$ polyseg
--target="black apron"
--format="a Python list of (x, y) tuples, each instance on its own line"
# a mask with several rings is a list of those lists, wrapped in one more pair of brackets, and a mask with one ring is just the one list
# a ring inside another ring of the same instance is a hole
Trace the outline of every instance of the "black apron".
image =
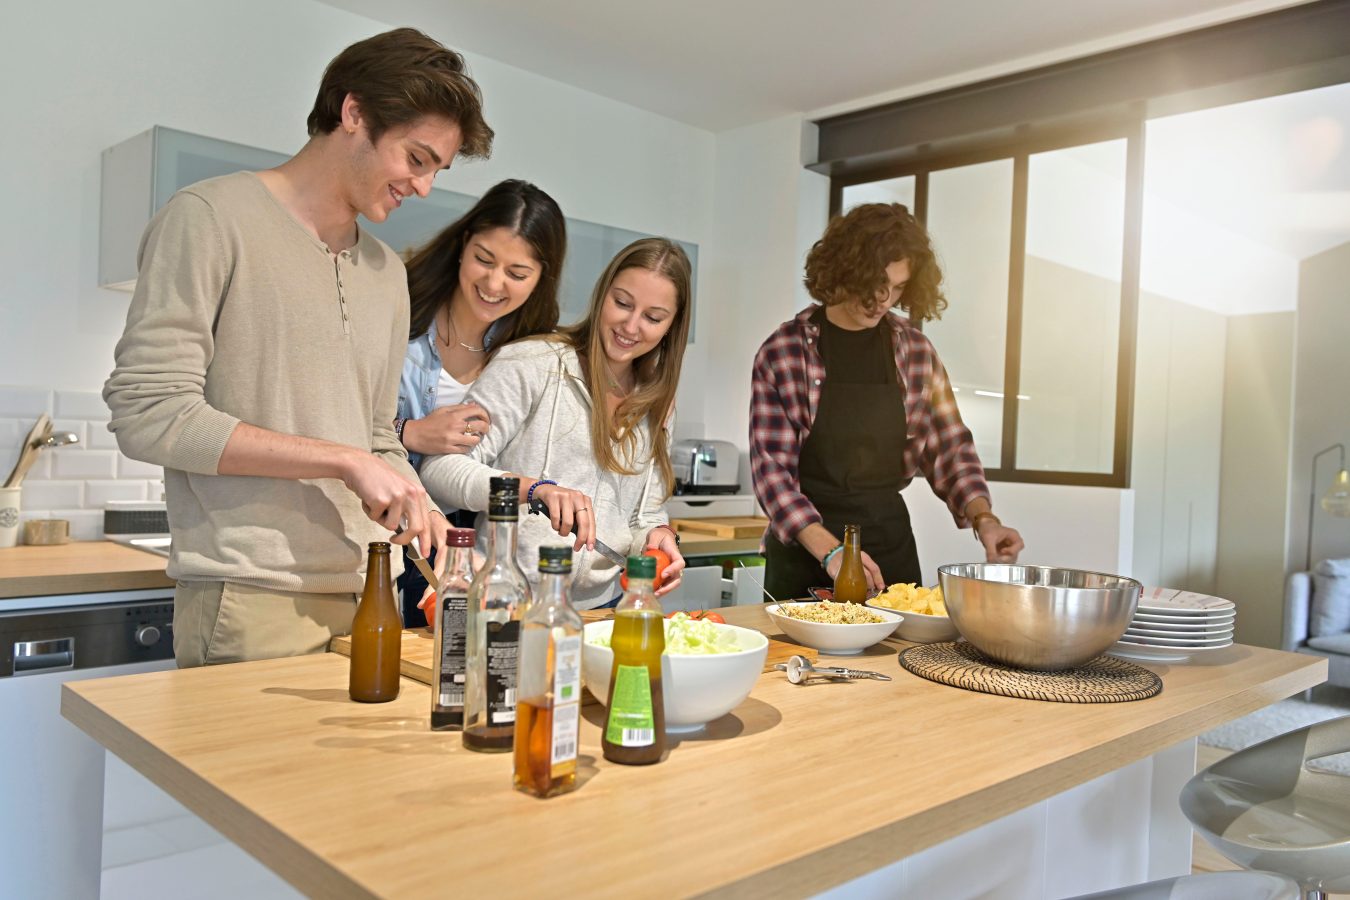
[[(897, 378), (891, 330), (883, 323), (865, 333), (842, 331), (826, 321), (823, 306), (813, 318), (820, 328), (820, 349), (826, 371), (813, 426), (799, 453), (798, 473), (801, 492), (814, 504), (829, 532), (842, 537), (845, 524), (859, 524), (863, 550), (877, 563), (887, 584), (902, 582), (923, 583), (909, 512), (900, 492), (907, 424), (903, 390)], [(807, 597), (809, 587), (828, 587), (833, 583), (814, 556), (799, 545), (784, 545), (770, 533), (765, 538), (765, 589), (780, 601)]]

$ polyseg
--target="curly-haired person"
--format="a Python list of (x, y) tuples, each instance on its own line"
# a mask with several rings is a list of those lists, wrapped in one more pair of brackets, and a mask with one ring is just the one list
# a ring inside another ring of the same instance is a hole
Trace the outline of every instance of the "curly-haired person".
[(990, 561), (1014, 562), (1023, 545), (1020, 535), (993, 515), (984, 472), (970, 433), (962, 421), (945, 370), (932, 345), (915, 323), (937, 318), (945, 307), (941, 272), (926, 231), (902, 204), (864, 204), (832, 220), (806, 260), (805, 285), (816, 302), (776, 329), (758, 350), (753, 367), (750, 442), (754, 490), (771, 523), (765, 538), (765, 591), (783, 600), (805, 596), (809, 587), (831, 584), (840, 567), (844, 524), (860, 524), (864, 567), (870, 587), (878, 590), (893, 582), (924, 583), (908, 510), (900, 492), (920, 472), (948, 506), (958, 527), (972, 526)]

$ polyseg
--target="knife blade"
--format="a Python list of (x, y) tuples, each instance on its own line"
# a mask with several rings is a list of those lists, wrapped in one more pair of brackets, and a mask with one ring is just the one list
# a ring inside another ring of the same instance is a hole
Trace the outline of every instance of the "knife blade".
[[(439, 583), (434, 571), (430, 565), (420, 554), (412, 542), (411, 542), (404, 546), (408, 556), (414, 563), (423, 577), (433, 589), (439, 590)], [(404, 529), (400, 526), (395, 530), (395, 534), (402, 534)]]
[[(593, 541), (595, 550), (622, 570), (626, 568), (626, 558), (596, 537)], [(533, 499), (530, 503), (529, 513), (550, 516), (550, 512), (546, 504), (538, 499)], [(576, 526), (575, 521), (571, 533), (576, 535)]]

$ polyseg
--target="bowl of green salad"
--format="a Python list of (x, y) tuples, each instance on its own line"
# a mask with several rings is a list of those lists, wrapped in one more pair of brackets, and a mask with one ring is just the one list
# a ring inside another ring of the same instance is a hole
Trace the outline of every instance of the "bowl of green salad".
[[(697, 731), (709, 723), (731, 712), (747, 698), (763, 669), (768, 649), (768, 638), (753, 629), (691, 618), (683, 612), (676, 612), (665, 620), (666, 650), (662, 657), (662, 676), (666, 729), (667, 733), (685, 733)], [(614, 621), (604, 620), (585, 625), (582, 658), (582, 677), (590, 692), (603, 704), (607, 704), (613, 657), (609, 644)]]

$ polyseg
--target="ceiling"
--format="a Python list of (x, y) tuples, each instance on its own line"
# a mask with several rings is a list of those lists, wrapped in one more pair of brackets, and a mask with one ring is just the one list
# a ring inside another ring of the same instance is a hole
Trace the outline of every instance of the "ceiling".
[(1022, 0), (1012, 3), (983, 0), (837, 0), (823, 4), (783, 0), (685, 0), (679, 4), (618, 0), (516, 0), (321, 0), (329, 5), (385, 23), (419, 27), (456, 49), (482, 55), (706, 130), (719, 131), (795, 113), (822, 115), (914, 95), (1293, 5), (1290, 0)]

